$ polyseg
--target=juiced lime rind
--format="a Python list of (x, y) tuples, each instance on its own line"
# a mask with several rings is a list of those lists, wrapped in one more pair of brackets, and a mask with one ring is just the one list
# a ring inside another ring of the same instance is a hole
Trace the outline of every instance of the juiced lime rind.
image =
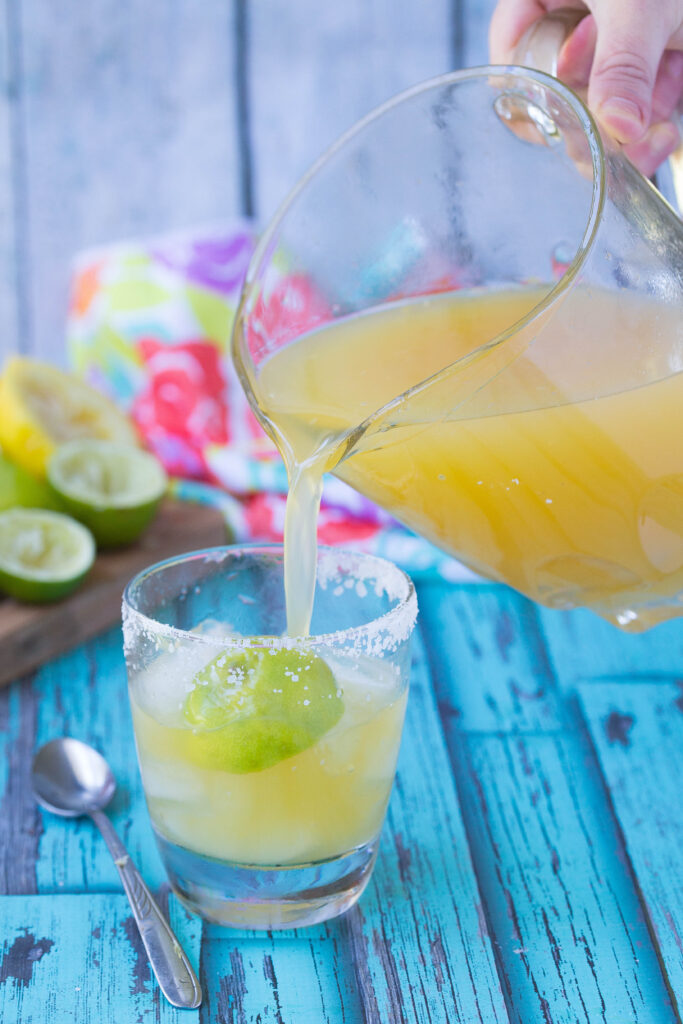
[(70, 498), (98, 509), (124, 509), (158, 500), (166, 490), (167, 480), (165, 471), (155, 456), (139, 448), (107, 441), (78, 439), (59, 446), (49, 463), (49, 476), (53, 485)]
[(156, 514), (160, 499), (132, 509), (102, 510), (93, 508), (86, 504), (72, 500), (60, 495), (65, 509), (91, 531), (100, 548), (111, 548), (130, 544), (137, 540), (149, 525)]
[(338, 722), (344, 708), (333, 672), (321, 657), (300, 649), (265, 650), (252, 648), (234, 653), (223, 653), (215, 658), (194, 677), (194, 685), (185, 702), (184, 717), (192, 728), (185, 733), (185, 757), (200, 767), (240, 774), (264, 770), (309, 748)]
[(94, 539), (86, 528), (66, 515), (46, 510), (17, 508), (0, 513), (0, 590), (19, 600), (34, 603), (50, 602), (66, 596), (78, 587), (88, 573), (94, 561), (96, 549)]
[(93, 533), (100, 546), (116, 546), (134, 541), (150, 523), (167, 488), (167, 478), (162, 466), (154, 456), (137, 448), (105, 441), (75, 440), (59, 447), (48, 463), (48, 479), (68, 512), (85, 524)]
[(24, 580), (17, 576), (6, 572), (0, 568), (0, 591), (20, 602), (31, 604), (49, 604), (65, 598), (75, 591), (87, 577), (88, 570), (70, 580), (58, 581), (41, 581), (37, 587), (35, 580)]
[(4, 366), (0, 381), (0, 441), (7, 455), (34, 475), (44, 477), (47, 461), (59, 443), (74, 438), (94, 437), (135, 445), (138, 441), (134, 426), (113, 402), (78, 378), (41, 361), (16, 357), (11, 357)]
[(61, 508), (61, 504), (52, 488), (42, 480), (35, 477), (19, 465), (11, 461), (0, 452), (0, 511), (16, 507), (51, 509), (56, 511)]

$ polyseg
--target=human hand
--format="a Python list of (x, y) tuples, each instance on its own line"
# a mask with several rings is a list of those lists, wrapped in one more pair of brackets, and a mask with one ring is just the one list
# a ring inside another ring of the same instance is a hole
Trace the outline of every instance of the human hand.
[(499, 0), (490, 25), (490, 54), (494, 63), (510, 63), (521, 37), (533, 23), (551, 11), (572, 6), (586, 14), (563, 45), (558, 56), (557, 75), (568, 85), (578, 91), (587, 90), (588, 105), (605, 130), (624, 146), (625, 153), (643, 173), (650, 176), (681, 142), (676, 119), (671, 120), (683, 93), (683, 0), (523, 0)]

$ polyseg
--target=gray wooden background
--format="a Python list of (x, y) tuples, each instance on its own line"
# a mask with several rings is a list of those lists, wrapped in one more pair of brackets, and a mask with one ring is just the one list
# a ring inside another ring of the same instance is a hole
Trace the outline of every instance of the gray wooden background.
[(451, 69), (487, 61), (487, 27), (494, 0), (70, 0), (5, 0), (0, 9), (0, 356), (16, 351), (64, 363), (64, 325), (71, 260), (82, 247), (248, 214), (263, 224), (302, 172), (335, 137), (378, 103), (416, 82)]

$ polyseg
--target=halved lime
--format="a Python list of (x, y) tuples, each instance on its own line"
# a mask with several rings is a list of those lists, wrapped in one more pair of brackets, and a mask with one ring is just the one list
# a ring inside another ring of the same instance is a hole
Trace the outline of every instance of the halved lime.
[(11, 357), (7, 362), (0, 378), (0, 442), (6, 454), (36, 476), (44, 476), (47, 461), (58, 444), (75, 438), (96, 438), (136, 445), (138, 440), (135, 428), (127, 417), (113, 402), (78, 378), (39, 360)]
[(334, 675), (325, 661), (313, 653), (299, 649), (251, 649), (218, 655), (193, 678), (194, 686), (184, 703), (184, 717), (193, 730), (185, 734), (184, 754), (188, 760), (202, 767), (234, 773), (259, 772), (310, 747), (339, 720), (344, 709)]
[(91, 532), (67, 515), (46, 510), (15, 508), (0, 513), (0, 590), (20, 600), (35, 603), (49, 602), (65, 596), (76, 588), (86, 576), (95, 559), (95, 544)]
[(60, 506), (59, 502), (51, 488), (42, 480), (38, 479), (17, 464), (0, 453), (0, 511), (18, 506), (58, 510)]
[(99, 440), (74, 440), (59, 447), (49, 461), (47, 470), (48, 480), (63, 503), (67, 511), (90, 529), (99, 545), (110, 547), (133, 542), (150, 523), (167, 486), (167, 479), (164, 469), (154, 456), (138, 448)]

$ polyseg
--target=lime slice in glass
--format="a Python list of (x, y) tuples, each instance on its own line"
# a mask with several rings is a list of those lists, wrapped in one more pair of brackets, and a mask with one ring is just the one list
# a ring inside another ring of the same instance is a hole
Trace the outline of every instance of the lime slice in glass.
[(202, 767), (236, 773), (261, 771), (310, 747), (340, 719), (344, 707), (334, 675), (325, 661), (313, 653), (299, 649), (252, 649), (223, 653), (213, 660), (193, 678), (194, 685), (184, 704), (184, 717), (193, 730), (186, 732), (184, 753), (188, 760)]
[(140, 535), (153, 518), (167, 486), (167, 479), (164, 469), (153, 455), (134, 447), (101, 440), (74, 440), (60, 446), (48, 461), (47, 478), (67, 511), (89, 528), (100, 546), (111, 547), (132, 542)]
[(73, 591), (87, 575), (95, 559), (95, 545), (93, 537), (87, 529), (67, 515), (46, 510), (15, 508), (0, 513), (0, 590), (22, 601), (41, 603), (59, 599)]

